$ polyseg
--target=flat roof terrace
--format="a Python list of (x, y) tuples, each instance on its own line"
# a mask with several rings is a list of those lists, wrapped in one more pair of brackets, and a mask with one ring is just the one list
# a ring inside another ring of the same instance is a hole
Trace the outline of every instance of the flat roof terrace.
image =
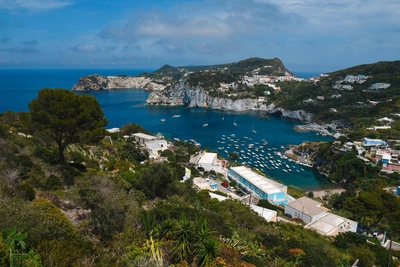
[(232, 167), (231, 169), (235, 172), (237, 173), (249, 182), (255, 186), (256, 186), (265, 193), (270, 194), (282, 192), (287, 192), (287, 186), (260, 175), (254, 172), (250, 169), (246, 167), (242, 166), (238, 166), (240, 167)]

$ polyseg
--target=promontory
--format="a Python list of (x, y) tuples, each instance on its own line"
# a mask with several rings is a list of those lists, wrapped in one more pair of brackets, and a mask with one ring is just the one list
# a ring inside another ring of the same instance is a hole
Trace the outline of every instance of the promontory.
[(147, 90), (163, 90), (166, 86), (155, 82), (151, 79), (146, 77), (128, 76), (124, 75), (116, 76), (102, 76), (95, 74), (94, 75), (84, 76), (80, 78), (78, 83), (73, 86), (72, 90), (77, 91), (96, 91), (101, 90), (118, 89), (137, 88)]

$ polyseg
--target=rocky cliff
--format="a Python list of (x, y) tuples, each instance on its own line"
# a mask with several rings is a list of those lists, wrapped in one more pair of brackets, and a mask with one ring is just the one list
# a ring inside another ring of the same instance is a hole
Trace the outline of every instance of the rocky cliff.
[(80, 78), (78, 84), (73, 86), (72, 90), (78, 91), (101, 90), (129, 88), (138, 88), (148, 90), (163, 90), (166, 86), (153, 82), (151, 79), (143, 77), (125, 76), (101, 76), (96, 74), (94, 75), (85, 76)]
[(215, 97), (210, 96), (207, 92), (200, 87), (193, 88), (183, 83), (177, 83), (172, 87), (162, 91), (152, 92), (147, 99), (146, 103), (150, 105), (184, 105), (188, 107), (198, 107), (234, 111), (238, 112), (251, 110), (258, 111), (264, 111), (271, 114), (278, 114), (282, 117), (296, 119), (305, 122), (311, 122), (313, 115), (302, 110), (293, 111), (284, 109), (277, 107), (272, 103), (268, 103), (268, 100), (260, 101), (257, 99), (235, 99)]

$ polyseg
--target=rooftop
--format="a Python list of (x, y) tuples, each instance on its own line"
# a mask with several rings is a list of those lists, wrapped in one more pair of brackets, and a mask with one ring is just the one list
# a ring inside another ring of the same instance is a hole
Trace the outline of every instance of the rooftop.
[(145, 139), (152, 140), (156, 138), (156, 137), (142, 133), (136, 133), (132, 135), (134, 136)]
[(207, 163), (205, 164), (209, 163), (213, 163), (217, 156), (217, 153), (210, 153), (206, 152), (208, 153), (204, 153), (204, 155), (200, 158), (198, 163), (200, 164), (201, 163)]
[(287, 206), (302, 212), (305, 214), (312, 216), (317, 215), (321, 213), (326, 211), (326, 209), (321, 207), (321, 203), (306, 197), (303, 197), (298, 199), (287, 204)]
[(283, 192), (287, 193), (287, 186), (267, 178), (258, 174), (254, 172), (250, 169), (246, 167), (242, 166), (238, 166), (240, 167), (232, 167), (231, 169), (243, 177), (251, 183), (256, 186), (261, 190), (268, 194)]
[(346, 231), (350, 228), (354, 227), (357, 223), (357, 222), (348, 219), (331, 213), (327, 213), (327, 214), (323, 216), (317, 220), (308, 224), (306, 227), (314, 230), (324, 235), (330, 236), (331, 235), (336, 235), (340, 232), (342, 232)]

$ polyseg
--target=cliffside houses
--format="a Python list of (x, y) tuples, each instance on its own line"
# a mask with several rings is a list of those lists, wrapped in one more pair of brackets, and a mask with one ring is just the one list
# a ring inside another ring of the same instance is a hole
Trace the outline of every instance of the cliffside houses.
[[(342, 89), (347, 90), (351, 90), (354, 88), (349, 83), (354, 84), (352, 83), (356, 83), (361, 84), (365, 82), (369, 77), (362, 74), (358, 74), (360, 75), (346, 75), (346, 76), (343, 80), (339, 80), (335, 82), (335, 83), (332, 87), (335, 89)], [(342, 85), (342, 83), (348, 83), (346, 84)]]

